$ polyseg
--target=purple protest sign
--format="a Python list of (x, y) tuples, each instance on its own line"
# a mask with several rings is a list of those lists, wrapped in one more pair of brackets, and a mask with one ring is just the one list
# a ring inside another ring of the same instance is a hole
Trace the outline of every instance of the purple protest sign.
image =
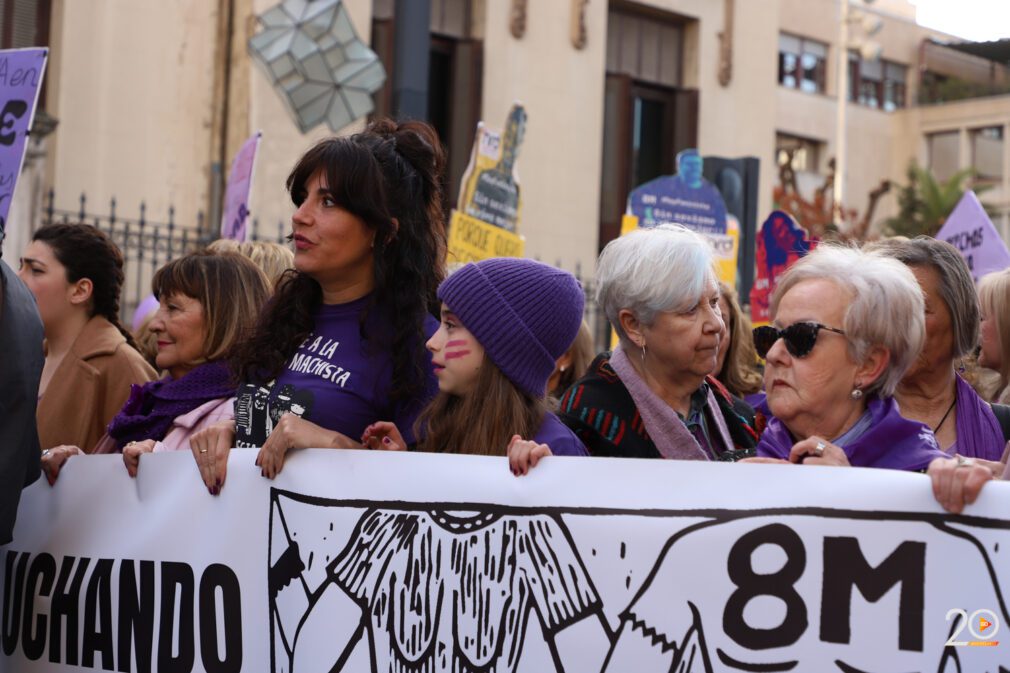
[(233, 160), (227, 186), (221, 223), (221, 237), (238, 241), (246, 240), (246, 226), (249, 214), (249, 199), (257, 151), (263, 132), (258, 132), (244, 143)]
[(968, 265), (976, 284), (981, 277), (989, 273), (1010, 267), (1010, 252), (974, 192), (969, 190), (963, 196), (935, 237), (949, 243), (958, 249)]
[(17, 180), (20, 174), (25, 153), (28, 134), (34, 117), (39, 90), (43, 78), (48, 55), (48, 48), (0, 50), (0, 239), (2, 239)]

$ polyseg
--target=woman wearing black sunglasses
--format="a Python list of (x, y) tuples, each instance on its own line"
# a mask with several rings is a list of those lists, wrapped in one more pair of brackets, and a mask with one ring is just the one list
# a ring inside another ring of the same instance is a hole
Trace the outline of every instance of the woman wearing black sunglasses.
[(928, 426), (902, 417), (893, 396), (897, 385), (922, 348), (925, 334), (922, 292), (910, 271), (898, 261), (846, 247), (823, 245), (790, 268), (777, 287), (771, 301), (772, 326), (755, 328), (755, 347), (766, 362), (764, 379), (768, 405), (773, 415), (757, 447), (757, 456), (813, 464), (848, 465), (922, 471), (936, 458), (945, 458)]

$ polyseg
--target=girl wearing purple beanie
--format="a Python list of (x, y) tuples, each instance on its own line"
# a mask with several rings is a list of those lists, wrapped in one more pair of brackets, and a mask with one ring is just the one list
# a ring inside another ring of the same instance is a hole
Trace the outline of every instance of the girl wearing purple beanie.
[[(486, 455), (508, 455), (513, 473), (524, 474), (545, 455), (589, 455), (580, 440), (546, 407), (546, 385), (558, 359), (572, 345), (581, 325), (585, 297), (580, 284), (571, 274), (531, 259), (495, 258), (465, 265), (441, 284), (437, 294), (441, 304), (441, 326), (426, 344), (431, 353), (440, 393), (421, 414), (414, 434), (425, 437), (418, 445), (419, 450)], [(403, 450), (408, 447), (395, 424), (381, 421), (366, 428), (361, 442), (369, 448)]]

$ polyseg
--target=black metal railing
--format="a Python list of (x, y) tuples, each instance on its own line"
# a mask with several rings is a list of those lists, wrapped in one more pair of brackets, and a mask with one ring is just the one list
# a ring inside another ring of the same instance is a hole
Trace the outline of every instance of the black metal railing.
[[(106, 214), (89, 213), (90, 203), (85, 193), (80, 194), (76, 210), (55, 208), (55, 191), (51, 189), (47, 194), (41, 224), (72, 223), (94, 226), (108, 234), (124, 254), (126, 279), (121, 300), (122, 320), (128, 321), (139, 302), (150, 293), (150, 283), (155, 272), (168, 261), (205, 246), (218, 238), (218, 228), (207, 221), (202, 211), (196, 213), (195, 224), (183, 225), (176, 222), (176, 212), (174, 206), (169, 206), (165, 222), (149, 219), (146, 203), (141, 201), (135, 217), (122, 217), (116, 198), (110, 199)], [(595, 284), (592, 278), (583, 278), (581, 266), (577, 263), (573, 273), (582, 283), (586, 298), (584, 317), (590, 328), (597, 350), (609, 349), (611, 334), (610, 324), (595, 300)], [(288, 231), (286, 223), (278, 222), (272, 232), (261, 226), (258, 218), (250, 222), (249, 240), (262, 240), (283, 243)], [(559, 259), (555, 264), (558, 268), (564, 268)]]
[[(168, 206), (166, 222), (149, 219), (145, 201), (140, 202), (136, 217), (124, 217), (118, 211), (117, 198), (110, 199), (107, 212), (103, 214), (89, 213), (89, 204), (86, 194), (81, 193), (77, 210), (55, 208), (55, 190), (50, 189), (47, 194), (41, 224), (70, 223), (91, 225), (107, 233), (120, 249), (124, 257), (126, 279), (121, 300), (123, 319), (131, 315), (139, 302), (150, 293), (150, 282), (156, 270), (169, 261), (207, 245), (218, 238), (218, 228), (208, 223), (202, 211), (196, 212), (195, 223), (183, 225), (176, 222), (175, 206)], [(256, 218), (250, 221), (249, 240), (263, 240), (283, 243), (288, 229), (282, 222), (278, 222), (274, 231), (268, 233)]]

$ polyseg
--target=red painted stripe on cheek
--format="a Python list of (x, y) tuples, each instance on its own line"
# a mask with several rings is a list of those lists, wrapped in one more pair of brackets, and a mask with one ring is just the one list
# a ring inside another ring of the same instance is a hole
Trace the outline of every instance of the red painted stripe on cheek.
[(460, 351), (446, 352), (445, 356), (446, 360), (461, 358), (468, 355), (472, 352), (468, 350), (458, 350)]
[(444, 348), (456, 347), (467, 346), (468, 342), (465, 340), (454, 340), (446, 343)]

